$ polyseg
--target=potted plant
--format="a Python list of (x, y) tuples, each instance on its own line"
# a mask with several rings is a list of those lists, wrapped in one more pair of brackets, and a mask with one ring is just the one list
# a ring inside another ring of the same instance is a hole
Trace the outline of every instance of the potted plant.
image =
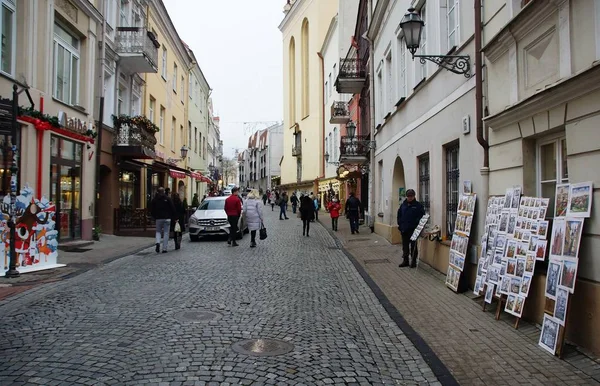
[(94, 241), (100, 241), (100, 234), (102, 231), (101, 227), (100, 225), (96, 225), (92, 230), (92, 237)]

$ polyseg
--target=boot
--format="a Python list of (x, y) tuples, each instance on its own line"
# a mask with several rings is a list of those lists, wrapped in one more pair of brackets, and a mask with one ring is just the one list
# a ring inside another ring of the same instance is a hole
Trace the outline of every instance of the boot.
[(159, 253), (160, 251), (160, 244), (158, 243), (156, 243), (155, 248), (156, 253)]
[(239, 246), (236, 241), (232, 241), (231, 246), (234, 247)]
[(256, 242), (254, 241), (252, 241), (250, 247), (253, 248), (257, 246)]
[(409, 262), (407, 257), (403, 257), (403, 261), (402, 262), (399, 266), (400, 267), (405, 267), (409, 266)]
[(413, 258), (411, 261), (410, 266), (410, 268), (416, 268), (416, 259)]

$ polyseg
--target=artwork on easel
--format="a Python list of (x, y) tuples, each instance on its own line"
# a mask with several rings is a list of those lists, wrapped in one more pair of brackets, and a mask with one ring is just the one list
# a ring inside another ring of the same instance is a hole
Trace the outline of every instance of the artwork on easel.
[[(458, 284), (460, 280), (460, 276), (464, 268), (466, 258), (469, 244), (469, 239), (471, 231), (477, 197), (475, 193), (461, 194), (457, 209), (457, 215), (449, 253), (449, 266), (446, 281), (447, 286), (455, 291), (458, 291)], [(463, 185), (464, 189), (471, 190), (471, 184), (466, 180)]]
[(590, 181), (572, 184), (560, 184), (556, 186), (555, 199), (555, 217), (551, 231), (549, 252), (550, 258), (546, 275), (545, 297), (554, 301), (554, 309), (546, 307), (539, 345), (544, 349), (554, 355), (557, 354), (562, 355), (562, 348), (564, 344), (566, 323), (570, 297), (574, 292), (576, 283), (579, 259), (579, 250), (583, 233), (584, 219), (590, 217), (592, 208), (593, 185)]
[(411, 236), (411, 241), (415, 241), (417, 240), (428, 221), (429, 221), (430, 215), (426, 213), (426, 214), (422, 216), (420, 220), (418, 225)]

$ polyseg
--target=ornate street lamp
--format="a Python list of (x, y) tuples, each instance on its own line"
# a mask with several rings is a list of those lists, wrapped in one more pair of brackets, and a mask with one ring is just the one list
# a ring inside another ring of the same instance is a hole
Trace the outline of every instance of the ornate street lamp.
[(346, 129), (348, 136), (351, 140), (355, 137), (356, 133), (356, 125), (353, 121), (349, 121), (346, 126)]
[(182, 160), (186, 158), (189, 150), (184, 144), (180, 150), (181, 158)]
[(406, 45), (414, 60), (415, 57), (420, 58), (420, 63), (425, 64), (426, 60), (430, 61), (447, 70), (457, 74), (462, 74), (467, 78), (471, 78), (470, 69), (470, 57), (467, 55), (415, 55), (415, 53), (420, 46), (420, 42), (423, 28), (425, 24), (414, 8), (409, 8), (400, 23), (400, 27), (403, 32)]

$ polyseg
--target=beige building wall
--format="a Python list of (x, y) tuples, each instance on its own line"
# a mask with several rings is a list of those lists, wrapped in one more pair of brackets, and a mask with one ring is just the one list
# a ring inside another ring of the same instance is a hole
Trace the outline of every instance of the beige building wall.
[[(337, 12), (338, 0), (297, 0), (288, 12), (279, 27), (283, 35), (284, 129), (283, 141), (284, 151), (281, 174), (281, 185), (294, 184), (302, 181), (307, 188), (317, 178), (323, 175), (323, 78), (320, 57), (316, 54), (322, 46), (330, 24)], [(295, 129), (301, 133), (302, 157), (292, 157), (292, 148), (295, 144), (294, 135)], [(307, 33), (303, 34), (303, 24)]]
[[(500, 22), (492, 19), (489, 24), (499, 31), (486, 32), (490, 42), (485, 48), (489, 82), (487, 86), (489, 115), (485, 121), (489, 129), (490, 155), (490, 195), (501, 195), (511, 185), (522, 185), (526, 195), (554, 198), (554, 187), (556, 182), (574, 183), (592, 181), (594, 185), (592, 214), (585, 222), (579, 255), (578, 279), (569, 308), (567, 339), (600, 354), (600, 336), (596, 331), (600, 321), (600, 266), (595, 252), (600, 251), (600, 173), (596, 166), (600, 164), (600, 67), (600, 6), (599, 2), (533, 1), (506, 26), (508, 19), (506, 12), (499, 12), (496, 17), (504, 19)], [(537, 278), (526, 303), (525, 318), (541, 323), (544, 310), (545, 267), (535, 274)], [(551, 220), (554, 215), (550, 210), (548, 216)]]

